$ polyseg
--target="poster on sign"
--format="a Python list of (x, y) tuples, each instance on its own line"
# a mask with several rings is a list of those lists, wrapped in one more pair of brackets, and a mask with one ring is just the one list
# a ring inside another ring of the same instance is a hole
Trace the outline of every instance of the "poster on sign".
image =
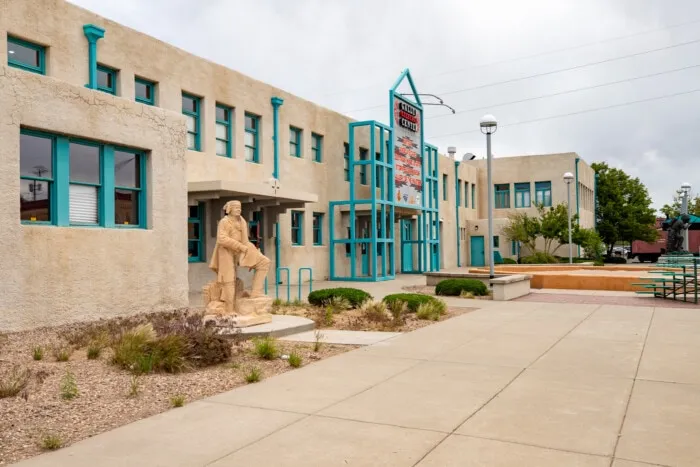
[(395, 189), (395, 199), (397, 203), (415, 206), (422, 206), (422, 183), (421, 119), (421, 110), (415, 106), (395, 95), (393, 112)]

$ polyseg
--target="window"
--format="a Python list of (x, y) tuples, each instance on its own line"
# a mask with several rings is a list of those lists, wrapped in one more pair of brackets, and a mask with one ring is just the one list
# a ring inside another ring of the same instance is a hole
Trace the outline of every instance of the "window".
[(291, 226), (292, 240), (292, 245), (303, 245), (303, 211), (292, 211), (291, 214), (292, 228)]
[(494, 249), (498, 249), (500, 246), (500, 240), (499, 236), (495, 236), (494, 235), (493, 240)]
[(323, 225), (323, 213), (313, 213), (313, 245), (323, 245), (322, 233)]
[(84, 225), (111, 227), (146, 227), (146, 155), (141, 151), (117, 147), (96, 142), (22, 129), (20, 137), (20, 217), (22, 222), (52, 224), (61, 226)]
[(225, 157), (232, 157), (231, 139), (232, 131), (231, 116), (232, 110), (230, 107), (220, 104), (216, 104), (216, 154)]
[(476, 196), (476, 186), (477, 185), (473, 184), (471, 186), (471, 208), (474, 209), (475, 209), (476, 203), (475, 204)]
[(530, 182), (526, 183), (517, 183), (514, 185), (515, 193), (515, 208), (527, 208), (531, 206), (531, 201)]
[(188, 206), (188, 262), (204, 262), (206, 259), (206, 253), (204, 247), (204, 219), (205, 203), (199, 203), (198, 205), (192, 206)]
[(546, 207), (551, 207), (552, 203), (551, 182), (547, 181), (547, 182), (535, 182), (536, 202), (538, 205), (542, 205)]
[(12, 37), (7, 37), (8, 59), (8, 65), (17, 68), (40, 74), (45, 74), (45, 47)]
[(443, 174), (442, 177), (443, 195), (443, 199), (445, 202), (448, 198), (447, 191), (447, 182), (448, 178), (446, 174)]
[(296, 127), (290, 126), (290, 156), (300, 158), (302, 157), (302, 130)]
[(461, 203), (461, 197), (462, 185), (462, 181), (460, 180), (458, 180), (458, 185), (456, 188), (456, 207), (458, 208)]
[(468, 194), (469, 182), (466, 182), (465, 180), (464, 189), (464, 207), (467, 208), (469, 207), (468, 198)]
[(117, 78), (118, 70), (103, 65), (97, 64), (97, 89), (110, 94), (115, 95), (117, 94)]
[(245, 117), (245, 157), (246, 161), (259, 163), (259, 129), (260, 117), (246, 112)]
[(323, 136), (312, 132), (312, 160), (315, 162), (322, 162), (323, 158), (322, 150), (323, 144)]
[(135, 80), (135, 101), (143, 103), (149, 105), (155, 105), (155, 93), (156, 83), (147, 80), (142, 78), (136, 77)]
[(201, 98), (184, 93), (182, 93), (182, 113), (186, 116), (187, 122), (187, 146), (189, 150), (201, 151), (200, 136), (200, 126)]
[(350, 177), (349, 176), (349, 145), (348, 143), (344, 143), (344, 179), (345, 181), (349, 181)]
[(497, 209), (510, 208), (510, 184), (496, 184), (495, 187), (495, 208)]
[[(360, 165), (360, 182), (363, 186), (368, 184), (367, 177), (367, 165)], [(360, 147), (359, 150), (359, 160), (368, 160), (368, 149)]]
[(249, 241), (255, 245), (263, 254), (264, 252), (263, 227), (263, 211), (256, 211), (252, 213), (252, 219), (249, 223)]
[(517, 241), (511, 241), (511, 255), (515, 256), (519, 256), (520, 250), (520, 243)]
[[(376, 188), (381, 188), (381, 182), (383, 174), (383, 166), (376, 164), (375, 171), (376, 184)], [(375, 155), (375, 159), (377, 162), (381, 162), (381, 154), (382, 153), (378, 152)]]

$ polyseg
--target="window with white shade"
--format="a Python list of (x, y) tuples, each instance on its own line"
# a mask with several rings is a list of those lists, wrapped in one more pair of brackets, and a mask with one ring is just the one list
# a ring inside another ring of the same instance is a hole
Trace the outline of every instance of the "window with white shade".
[(98, 224), (100, 220), (98, 202), (101, 184), (100, 169), (100, 146), (96, 145), (71, 142), (69, 152), (70, 179), (69, 200), (69, 218), (71, 224)]

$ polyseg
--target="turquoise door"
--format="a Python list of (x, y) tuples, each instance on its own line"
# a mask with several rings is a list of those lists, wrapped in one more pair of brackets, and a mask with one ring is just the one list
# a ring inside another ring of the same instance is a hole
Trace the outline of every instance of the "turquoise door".
[[(361, 250), (362, 276), (369, 276), (369, 244), (366, 243), (362, 243)], [(368, 232), (365, 228), (362, 235), (363, 239), (368, 237)]]
[(412, 240), (412, 228), (411, 221), (407, 219), (402, 219), (401, 222), (402, 257), (401, 262), (401, 269), (404, 273), (413, 271), (413, 245), (410, 241)]
[(485, 259), (484, 236), (471, 236), (470, 246), (471, 258), (471, 266), (485, 266)]

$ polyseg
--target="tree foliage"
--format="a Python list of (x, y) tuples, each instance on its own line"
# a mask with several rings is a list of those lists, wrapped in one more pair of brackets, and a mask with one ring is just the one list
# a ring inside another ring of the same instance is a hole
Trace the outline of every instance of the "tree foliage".
[[(682, 200), (682, 194), (679, 189), (674, 195), (672, 204), (666, 204), (661, 208), (661, 212), (668, 218), (675, 218), (680, 215)], [(690, 193), (688, 197), (688, 213), (696, 216), (700, 216), (700, 196)]]
[(596, 223), (598, 233), (603, 241), (608, 247), (608, 256), (612, 253), (613, 246), (619, 241), (628, 241), (641, 240), (649, 242), (654, 242), (658, 236), (655, 227), (656, 212), (651, 206), (651, 199), (645, 185), (637, 178), (633, 178), (620, 169), (612, 168), (605, 163), (593, 163), (592, 167), (598, 176)]

